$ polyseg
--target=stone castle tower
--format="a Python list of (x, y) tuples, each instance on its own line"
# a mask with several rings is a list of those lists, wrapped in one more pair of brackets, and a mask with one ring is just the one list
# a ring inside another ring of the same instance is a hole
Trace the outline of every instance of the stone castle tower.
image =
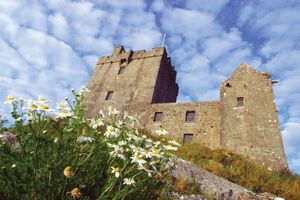
[(155, 48), (148, 52), (142, 51), (125, 51), (123, 46), (117, 46), (111, 56), (104, 56), (99, 59), (94, 72), (88, 84), (90, 91), (86, 98), (87, 117), (94, 117), (101, 109), (105, 110), (109, 106), (116, 108), (122, 112), (127, 111), (130, 115), (138, 116), (142, 127), (153, 133), (159, 129), (167, 129), (171, 137), (183, 143), (203, 143), (211, 148), (224, 148), (249, 157), (268, 167), (275, 169), (283, 169), (287, 166), (272, 87), (272, 81), (269, 74), (259, 72), (245, 64), (241, 64), (229, 79), (225, 80), (221, 85), (220, 94), (220, 101), (176, 103), (179, 88), (176, 82), (176, 72), (164, 47)]

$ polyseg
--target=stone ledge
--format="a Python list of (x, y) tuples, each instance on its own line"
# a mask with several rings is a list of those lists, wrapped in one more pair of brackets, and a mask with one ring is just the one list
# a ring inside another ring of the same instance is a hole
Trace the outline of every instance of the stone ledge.
[[(182, 177), (188, 177), (192, 179), (195, 183), (199, 192), (209, 199), (224, 200), (284, 200), (284, 199), (268, 193), (256, 194), (249, 190), (241, 186), (231, 182), (221, 177), (215, 175), (187, 161), (181, 160), (183, 159), (178, 159), (176, 166), (172, 173), (172, 178), (176, 180)], [(179, 195), (175, 193), (174, 199), (191, 200), (202, 199), (206, 199), (201, 195)]]

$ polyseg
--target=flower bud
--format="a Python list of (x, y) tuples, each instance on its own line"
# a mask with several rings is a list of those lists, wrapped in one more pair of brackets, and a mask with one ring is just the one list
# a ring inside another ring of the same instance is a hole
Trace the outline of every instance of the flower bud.
[(67, 178), (71, 178), (73, 175), (73, 169), (69, 166), (68, 166), (64, 169), (63, 173)]

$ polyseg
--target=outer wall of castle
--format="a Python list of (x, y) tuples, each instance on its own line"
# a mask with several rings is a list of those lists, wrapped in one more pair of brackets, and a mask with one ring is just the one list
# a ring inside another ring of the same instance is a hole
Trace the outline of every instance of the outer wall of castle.
[(229, 79), (225, 80), (221, 85), (220, 94), (220, 101), (202, 102), (176, 103), (179, 88), (176, 82), (176, 72), (164, 48), (155, 48), (150, 51), (126, 51), (120, 46), (115, 48), (111, 56), (105, 56), (100, 58), (88, 85), (90, 91), (87, 95), (85, 104), (87, 109), (87, 118), (95, 116), (100, 110), (104, 110), (109, 106), (116, 108), (122, 112), (126, 111), (131, 115), (138, 117), (142, 127), (154, 134), (157, 129), (166, 129), (170, 133), (169, 137), (173, 138), (183, 143), (203, 143), (211, 148), (224, 148), (249, 157), (268, 167), (275, 169), (281, 169), (287, 166), (274, 98), (271, 79), (268, 74), (259, 72), (245, 64), (241, 64)]

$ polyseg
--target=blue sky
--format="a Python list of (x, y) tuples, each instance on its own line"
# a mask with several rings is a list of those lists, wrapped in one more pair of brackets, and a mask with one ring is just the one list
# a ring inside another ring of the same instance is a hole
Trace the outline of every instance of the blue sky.
[(7, 95), (28, 98), (43, 96), (51, 100), (52, 104), (62, 101), (71, 88), (78, 88), (86, 84), (95, 66), (97, 58), (101, 55), (109, 55), (115, 45), (123, 44), (126, 49), (138, 50), (143, 49), (148, 50), (161, 45), (163, 34), (167, 34), (165, 45), (178, 73), (177, 81), (180, 87), (179, 101), (196, 101), (219, 100), (219, 84), (227, 78), (241, 62), (246, 62), (258, 70), (271, 72), (273, 79), (278, 79), (279, 83), (273, 86), (279, 111), (281, 127), (286, 152), (290, 168), (295, 172), (300, 173), (300, 73), (300, 0), (294, 0), (197, 0), (175, 0), (171, 1), (155, 0), (95, 0), (91, 1), (51, 0), (0, 0), (0, 113), (8, 113), (7, 108), (2, 104)]

